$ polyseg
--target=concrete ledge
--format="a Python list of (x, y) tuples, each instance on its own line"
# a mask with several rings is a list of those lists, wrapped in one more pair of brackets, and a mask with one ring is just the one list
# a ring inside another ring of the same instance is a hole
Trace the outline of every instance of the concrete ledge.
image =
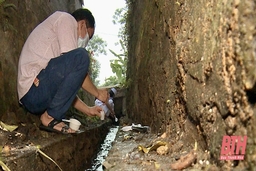
[(80, 171), (85, 169), (90, 168), (92, 159), (96, 156), (98, 150), (101, 144), (104, 140), (109, 130), (109, 127), (111, 123), (106, 121), (92, 128), (85, 129), (87, 130), (79, 134), (65, 135), (53, 133), (49, 133), (49, 136), (37, 144), (33, 144), (33, 142), (28, 144), (24, 144), (18, 147), (11, 149), (9, 154), (5, 156), (3, 154), (1, 157), (4, 162), (8, 167), (12, 171), (41, 171), (45, 170), (50, 171), (56, 171), (60, 170), (54, 163), (35, 150), (37, 150), (36, 146), (39, 145), (41, 150), (55, 161), (60, 166), (63, 171)]

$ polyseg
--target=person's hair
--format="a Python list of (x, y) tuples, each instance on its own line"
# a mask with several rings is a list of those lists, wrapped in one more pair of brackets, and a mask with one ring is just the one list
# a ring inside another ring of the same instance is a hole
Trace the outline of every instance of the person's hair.
[(115, 95), (115, 93), (111, 90), (109, 90), (109, 93), (110, 97), (114, 97)]
[[(114, 98), (115, 94), (112, 90), (109, 90), (109, 93), (110, 97)], [(97, 100), (96, 96), (95, 99), (96, 100)]]
[(95, 21), (94, 17), (91, 12), (90, 10), (83, 8), (79, 8), (81, 9), (78, 9), (71, 14), (76, 20), (76, 21), (85, 20), (86, 22), (86, 26), (89, 28), (95, 28)]

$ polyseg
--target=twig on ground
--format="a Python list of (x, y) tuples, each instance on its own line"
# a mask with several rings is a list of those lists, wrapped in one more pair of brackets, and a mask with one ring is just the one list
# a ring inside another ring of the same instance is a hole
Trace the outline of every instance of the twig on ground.
[(4, 171), (10, 171), (10, 170), (0, 159), (0, 165)]
[(178, 170), (184, 169), (188, 167), (193, 163), (194, 163), (197, 157), (197, 152), (196, 154), (197, 146), (197, 142), (195, 142), (195, 146), (193, 150), (192, 150), (187, 154), (183, 156), (181, 156), (179, 160), (176, 162), (171, 164), (171, 169)]
[(43, 156), (47, 158), (51, 161), (62, 171), (63, 171), (59, 165), (51, 158), (42, 151), (41, 150), (39, 145), (35, 147), (37, 148), (36, 152), (38, 152), (43, 155)]

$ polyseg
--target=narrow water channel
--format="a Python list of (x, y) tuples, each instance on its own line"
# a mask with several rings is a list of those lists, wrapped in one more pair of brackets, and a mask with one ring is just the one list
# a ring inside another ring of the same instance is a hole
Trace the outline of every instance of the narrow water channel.
[(102, 163), (103, 163), (105, 159), (108, 154), (108, 153), (112, 146), (112, 143), (115, 139), (117, 132), (119, 128), (119, 126), (113, 126), (110, 130), (101, 146), (99, 151), (96, 157), (93, 161), (92, 166), (91, 168), (86, 170), (87, 171), (103, 171), (103, 168)]

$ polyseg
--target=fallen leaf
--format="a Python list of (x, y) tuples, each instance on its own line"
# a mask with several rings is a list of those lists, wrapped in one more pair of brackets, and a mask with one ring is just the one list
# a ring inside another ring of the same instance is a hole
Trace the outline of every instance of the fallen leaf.
[(141, 145), (138, 145), (138, 147), (139, 151), (143, 151), (144, 153), (148, 153), (149, 152), (149, 148), (147, 148)]
[(167, 137), (167, 136), (166, 132), (162, 134), (161, 137), (162, 139), (163, 137), (163, 139)]
[(113, 167), (115, 165), (113, 165), (106, 161), (104, 161), (102, 165), (108, 170), (109, 169)]
[(167, 143), (163, 141), (156, 141), (153, 145), (149, 147), (145, 147), (141, 145), (138, 146), (140, 152), (141, 151), (142, 151), (147, 154), (148, 153), (151, 151), (155, 150), (161, 146), (163, 146), (167, 145)]
[(156, 162), (154, 162), (155, 168), (156, 169), (158, 170), (160, 168), (160, 164)]
[(6, 124), (1, 121), (0, 122), (0, 128), (4, 130), (5, 131), (10, 131), (11, 132), (18, 128), (18, 126), (14, 125), (10, 125)]
[(165, 146), (161, 146), (156, 149), (158, 150), (156, 150), (159, 155), (164, 155), (168, 153), (168, 147), (166, 144)]
[(2, 149), (2, 153), (9, 153), (11, 149), (11, 147), (7, 145), (5, 145)]

